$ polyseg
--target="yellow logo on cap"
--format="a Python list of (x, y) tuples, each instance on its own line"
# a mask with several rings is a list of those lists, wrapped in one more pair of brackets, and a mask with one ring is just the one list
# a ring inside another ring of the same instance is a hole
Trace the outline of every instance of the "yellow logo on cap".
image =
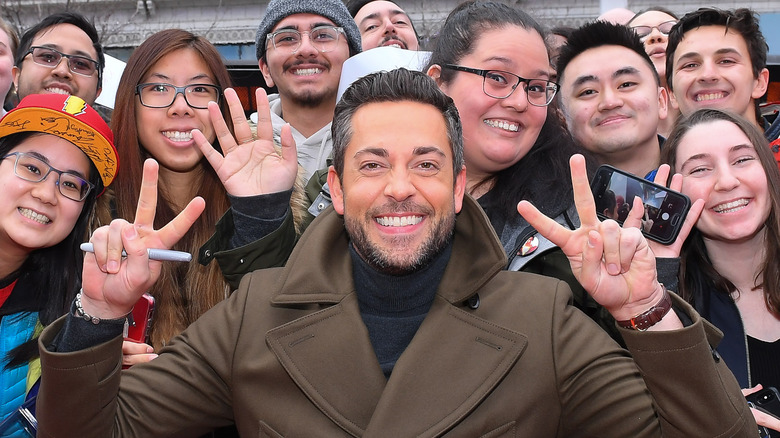
[(87, 105), (85, 101), (77, 96), (71, 95), (65, 100), (64, 105), (62, 110), (74, 116), (85, 114)]

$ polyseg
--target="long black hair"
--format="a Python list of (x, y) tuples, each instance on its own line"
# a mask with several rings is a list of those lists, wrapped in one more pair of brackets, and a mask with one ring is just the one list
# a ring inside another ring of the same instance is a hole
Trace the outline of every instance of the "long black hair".
[[(90, 173), (88, 179), (95, 187), (83, 202), (82, 210), (71, 232), (59, 243), (50, 247), (37, 249), (31, 252), (26, 260), (18, 270), (1, 281), (6, 284), (16, 279), (18, 285), (26, 285), (23, 293), (28, 294), (27, 301), (37, 303), (38, 319), (43, 326), (50, 324), (56, 319), (69, 311), (70, 306), (81, 285), (81, 271), (83, 263), (83, 253), (78, 246), (87, 238), (88, 225), (94, 208), (97, 195), (104, 188), (95, 165), (90, 160)], [(13, 368), (24, 364), (39, 356), (37, 338), (33, 338), (10, 351), (5, 359), (8, 361), (6, 368)], [(0, 138), (0, 156), (4, 156), (31, 137), (37, 135), (49, 135), (36, 132), (23, 132)]]

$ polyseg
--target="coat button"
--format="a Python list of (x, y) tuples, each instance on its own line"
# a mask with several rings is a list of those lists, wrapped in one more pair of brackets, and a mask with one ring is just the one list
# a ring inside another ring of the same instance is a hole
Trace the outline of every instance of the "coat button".
[(320, 202), (322, 203), (318, 203), (317, 207), (320, 211), (324, 209), (326, 207), (325, 203), (324, 203)]
[(479, 308), (480, 303), (480, 299), (478, 294), (475, 294), (467, 300), (466, 300), (464, 304), (470, 308), (475, 310)]
[(711, 347), (712, 356), (714, 360), (716, 363), (720, 362), (721, 358), (721, 357), (717, 351), (713, 348)]
[(205, 257), (210, 257), (211, 255), (211, 251), (209, 250), (205, 250), (204, 253)]

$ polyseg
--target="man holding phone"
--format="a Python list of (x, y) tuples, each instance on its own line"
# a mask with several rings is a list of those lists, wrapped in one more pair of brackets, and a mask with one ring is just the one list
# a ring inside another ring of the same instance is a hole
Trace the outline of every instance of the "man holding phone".
[(557, 67), (561, 89), (558, 94), (561, 108), (572, 136), (586, 149), (595, 155), (602, 164), (608, 164), (638, 176), (652, 180), (660, 161), (660, 150), (663, 139), (657, 133), (659, 122), (667, 116), (668, 93), (661, 83), (652, 61), (645, 51), (642, 43), (634, 31), (624, 26), (601, 21), (597, 21), (581, 27), (572, 33), (567, 42), (561, 49)]
[[(47, 437), (196, 436), (234, 421), (242, 436), (386, 436), (390, 437), (487, 436), (754, 436), (757, 427), (730, 371), (713, 355), (707, 335), (716, 343), (718, 335), (689, 306), (658, 283), (653, 256), (639, 230), (598, 222), (582, 155), (571, 158), (575, 200), (583, 226), (572, 232), (523, 201), (517, 210), (565, 251), (577, 279), (616, 317), (631, 355), (572, 305), (567, 283), (547, 277), (503, 270), (507, 258), (487, 218), (474, 200), (466, 195), (461, 128), (454, 103), (425, 74), (402, 69), (368, 75), (353, 83), (337, 106), (333, 124), (334, 164), (327, 173), (334, 206), (321, 214), (302, 237), (285, 267), (256, 271), (244, 277), (240, 288), (185, 330), (151, 362), (119, 372), (121, 332), (125, 314), (159, 274), (159, 262), (148, 260), (148, 245), (171, 246), (195, 219), (186, 213), (151, 237), (140, 237), (137, 225), (117, 220), (92, 235), (95, 253), (86, 255), (82, 298), (71, 313), (46, 328), (40, 339), (43, 381), (39, 401), (40, 434)], [(156, 180), (146, 170), (140, 205), (155, 204)], [(261, 139), (248, 148), (273, 149), (268, 126), (258, 129)], [(237, 148), (226, 129), (219, 143)], [(691, 393), (708, 403), (689, 404)], [(249, 132), (239, 121), (236, 132)]]

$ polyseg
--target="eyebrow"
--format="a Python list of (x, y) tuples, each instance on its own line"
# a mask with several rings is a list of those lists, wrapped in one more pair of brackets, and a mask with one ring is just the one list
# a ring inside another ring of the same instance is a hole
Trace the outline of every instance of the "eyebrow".
[[(493, 56), (482, 60), (482, 62), (493, 61), (497, 61), (508, 66), (505, 68), (508, 68), (513, 63), (511, 59), (505, 57), (499, 56)], [(546, 70), (540, 69), (531, 73), (530, 77), (525, 79), (535, 79), (541, 77), (550, 77), (550, 72)], [(483, 68), (483, 70), (494, 70), (492, 69), (487, 69)], [(509, 71), (510, 74), (514, 72)]]
[(576, 78), (572, 85), (573, 87), (577, 87), (590, 82), (598, 82), (598, 77), (594, 75), (583, 75)]
[[(36, 157), (51, 167), (53, 167), (49, 161), (48, 157), (38, 152), (34, 151), (27, 151), (23, 153)], [(66, 173), (73, 174), (78, 176), (85, 180), (88, 178), (81, 172), (77, 170), (73, 169), (65, 169), (67, 170), (56, 169)]]
[(632, 66), (626, 66), (615, 71), (612, 75), (612, 79), (618, 78), (622, 76), (629, 75), (637, 75), (640, 73), (638, 69)]
[[(364, 17), (360, 22), (360, 25), (369, 20), (378, 19), (379, 19), (382, 11), (377, 11)], [(406, 12), (399, 9), (389, 10), (389, 15), (392, 17), (398, 15), (403, 15), (408, 18), (409, 18), (408, 14)]]
[[(693, 155), (687, 159), (681, 164), (680, 168), (682, 169), (691, 161), (704, 159), (710, 157), (712, 154), (706, 152), (702, 153)], [(744, 143), (733, 146), (729, 149), (729, 153), (745, 149), (749, 149), (756, 150), (751, 144), (746, 144)]]
[[(31, 47), (44, 47), (56, 50), (65, 53), (64, 48), (56, 44), (50, 43), (44, 44), (32, 44)], [(65, 54), (71, 55), (75, 55), (85, 57), (92, 60), (96, 60), (92, 55), (88, 53), (81, 50), (77, 50), (72, 53), (67, 53)]]
[[(738, 50), (734, 48), (727, 47), (719, 49), (714, 52), (717, 55), (731, 54), (735, 54), (741, 57), (744, 57)], [(695, 52), (688, 52), (680, 56), (678, 62), (689, 58), (693, 58), (701, 56), (700, 52)]]
[[(207, 79), (212, 82), (216, 82), (207, 74), (203, 73), (204, 74), (199, 74), (188, 79), (187, 82), (191, 82), (191, 81)], [(157, 78), (161, 80), (171, 81), (171, 78), (161, 73), (152, 73), (148, 78)]]
[[(435, 146), (419, 146), (414, 148), (413, 155), (417, 156), (424, 155), (432, 153), (446, 158), (446, 154), (439, 148)], [(375, 147), (377, 148), (370, 147), (357, 151), (354, 156), (356, 158), (362, 155), (366, 154), (375, 155), (380, 157), (385, 158), (389, 157), (389, 153), (387, 149)]]
[[(268, 33), (273, 33), (278, 31), (287, 30), (299, 30), (299, 26), (296, 24), (291, 24), (276, 29)], [(325, 22), (318, 22), (311, 24), (309, 28), (310, 30), (316, 28), (316, 27), (327, 26), (340, 27), (333, 23)]]

